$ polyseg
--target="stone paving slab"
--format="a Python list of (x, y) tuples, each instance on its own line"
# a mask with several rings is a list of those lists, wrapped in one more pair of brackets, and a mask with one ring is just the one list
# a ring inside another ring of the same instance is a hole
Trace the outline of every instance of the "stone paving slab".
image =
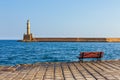
[(29, 64), (24, 64), (13, 66), (1, 66), (0, 69), (0, 80), (120, 80), (120, 60), (115, 60), (117, 61), (109, 61), (93, 62), (62, 62), (52, 62), (48, 63), (48, 62), (43, 63)]

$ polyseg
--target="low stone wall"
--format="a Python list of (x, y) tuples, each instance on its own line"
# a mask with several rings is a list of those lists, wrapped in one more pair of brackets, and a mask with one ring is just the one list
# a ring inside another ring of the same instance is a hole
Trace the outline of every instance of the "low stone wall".
[(24, 42), (120, 42), (120, 38), (34, 38), (30, 41), (26, 40), (21, 40)]
[(106, 38), (106, 41), (109, 42), (120, 42), (120, 38)]
[(33, 41), (37, 41), (40, 42), (38, 41), (43, 42), (106, 42), (106, 38), (33, 38)]

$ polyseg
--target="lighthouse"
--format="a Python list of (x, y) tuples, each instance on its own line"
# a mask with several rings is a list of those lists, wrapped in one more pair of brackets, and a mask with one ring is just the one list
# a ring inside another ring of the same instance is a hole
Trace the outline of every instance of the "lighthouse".
[(25, 35), (24, 33), (23, 40), (26, 41), (32, 41), (33, 37), (32, 38), (32, 33), (30, 31), (30, 20), (27, 20), (27, 31)]
[(31, 21), (27, 20), (27, 35), (28, 35), (32, 34), (30, 32), (30, 22)]

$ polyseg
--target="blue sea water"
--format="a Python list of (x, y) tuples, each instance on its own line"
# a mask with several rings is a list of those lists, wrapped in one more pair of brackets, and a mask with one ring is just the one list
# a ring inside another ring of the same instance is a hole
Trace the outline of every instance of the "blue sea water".
[(25, 64), (40, 62), (65, 62), (78, 61), (77, 57), (75, 56), (78, 56), (80, 52), (87, 51), (103, 51), (104, 53), (104, 58), (103, 56), (102, 60), (113, 60), (120, 59), (120, 43), (116, 43), (100, 42), (17, 42), (17, 40), (0, 40), (0, 65), (8, 65)]

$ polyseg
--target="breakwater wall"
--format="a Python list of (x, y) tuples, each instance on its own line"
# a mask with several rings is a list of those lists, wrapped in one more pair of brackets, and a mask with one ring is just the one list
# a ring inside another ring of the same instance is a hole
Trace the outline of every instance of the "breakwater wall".
[(120, 42), (120, 38), (32, 38), (32, 40), (22, 40), (20, 41), (27, 42)]

